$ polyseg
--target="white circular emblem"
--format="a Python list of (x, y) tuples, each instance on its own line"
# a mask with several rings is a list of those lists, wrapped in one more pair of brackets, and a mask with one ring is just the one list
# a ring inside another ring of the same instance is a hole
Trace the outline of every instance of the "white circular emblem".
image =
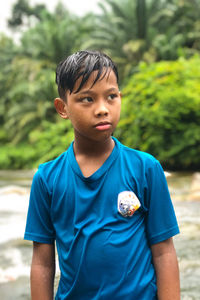
[(125, 217), (131, 217), (134, 213), (141, 205), (139, 200), (135, 194), (131, 191), (126, 191), (119, 193), (118, 198), (118, 210), (121, 215)]

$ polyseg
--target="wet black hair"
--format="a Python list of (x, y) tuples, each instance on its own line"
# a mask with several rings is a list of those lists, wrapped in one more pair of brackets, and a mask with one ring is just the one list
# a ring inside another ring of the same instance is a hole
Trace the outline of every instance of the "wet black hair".
[(92, 51), (84, 50), (75, 53), (69, 56), (60, 62), (57, 67), (56, 72), (56, 82), (58, 86), (58, 91), (60, 98), (65, 99), (65, 94), (68, 89), (72, 94), (74, 87), (77, 80), (82, 76), (81, 82), (78, 88), (75, 93), (79, 92), (80, 90), (89, 78), (92, 72), (98, 70), (98, 72), (92, 86), (99, 80), (103, 79), (106, 75), (110, 73), (111, 69), (115, 73), (117, 82), (118, 84), (118, 72), (117, 67), (110, 57), (104, 53), (97, 51)]

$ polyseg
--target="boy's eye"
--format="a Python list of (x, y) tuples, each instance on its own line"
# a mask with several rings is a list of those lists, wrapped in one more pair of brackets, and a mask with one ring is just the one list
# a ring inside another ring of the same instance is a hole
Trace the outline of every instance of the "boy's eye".
[(117, 94), (111, 94), (108, 96), (108, 100), (112, 100), (117, 97)]
[(83, 103), (89, 103), (93, 101), (94, 100), (90, 97), (85, 97), (79, 100)]

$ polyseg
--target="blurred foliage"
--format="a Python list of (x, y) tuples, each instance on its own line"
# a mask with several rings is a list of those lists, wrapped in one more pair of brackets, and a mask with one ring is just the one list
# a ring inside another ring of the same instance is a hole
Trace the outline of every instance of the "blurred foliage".
[(16, 41), (4, 34), (0, 34), (0, 145), (1, 149), (0, 162), (0, 168), (34, 168), (38, 163), (53, 159), (66, 149), (73, 138), (73, 131), (69, 123), (58, 119), (52, 100), (57, 96), (57, 90), (55, 82), (55, 71), (57, 63), (65, 57), (78, 50), (87, 48), (101, 50), (109, 54), (119, 67), (120, 78), (120, 85), (125, 96), (122, 108), (122, 118), (118, 128), (116, 134), (125, 144), (152, 153), (168, 167), (179, 169), (199, 167), (199, 134), (197, 126), (199, 125), (199, 106), (198, 95), (200, 36), (200, 0), (105, 0), (100, 2), (100, 13), (96, 15), (88, 13), (82, 17), (71, 13), (60, 1), (51, 13), (42, 3), (31, 6), (29, 0), (19, 0), (14, 4), (8, 23), (11, 29), (20, 33), (20, 39)]
[(41, 11), (46, 10), (45, 5), (41, 4), (37, 4), (33, 7), (31, 7), (28, 0), (19, 0), (13, 5), (12, 10), (12, 15), (10, 19), (8, 20), (8, 24), (11, 28), (15, 29), (20, 26), (25, 25), (31, 26), (31, 22), (29, 21), (33, 20), (29, 17), (34, 17), (39, 20), (41, 19)]
[(89, 40), (85, 44), (86, 47), (97, 48), (107, 52), (119, 66), (120, 76), (123, 81), (137, 70), (138, 62), (143, 61), (150, 63), (155, 61), (166, 60), (174, 60), (183, 55), (189, 57), (200, 50), (200, 0), (123, 0), (105, 0), (100, 3), (102, 12), (96, 19), (96, 25)]
[(26, 56), (47, 62), (48, 62), (51, 66), (53, 62), (55, 65), (53, 71), (57, 64), (61, 60), (65, 57), (76, 51), (80, 50), (82, 46), (83, 41), (88, 38), (93, 27), (93, 15), (87, 15), (87, 17), (78, 17), (71, 13), (60, 3), (56, 6), (54, 14), (43, 10), (43, 13), (41, 15), (41, 20), (33, 27), (32, 27), (24, 33), (21, 39), (21, 52)]
[[(29, 169), (36, 168), (40, 164), (55, 158), (63, 152), (68, 148), (73, 139), (73, 131), (69, 122), (60, 121), (53, 124), (53, 123), (47, 121), (43, 121), (41, 130), (37, 129), (31, 132), (27, 141), (19, 144), (17, 146), (12, 143), (8, 143), (1, 147), (0, 164), (1, 169)], [(0, 130), (0, 142), (4, 141), (3, 140), (2, 133)]]
[(145, 62), (140, 64), (139, 72), (131, 77), (127, 85), (122, 91), (123, 97), (123, 102), (121, 119), (116, 134), (124, 144), (133, 148), (148, 152), (155, 156), (159, 159), (164, 166), (171, 169), (185, 169), (192, 168), (196, 169), (200, 168), (200, 91), (200, 57), (196, 56), (188, 60), (182, 58), (173, 62), (168, 62), (164, 61), (148, 65)]

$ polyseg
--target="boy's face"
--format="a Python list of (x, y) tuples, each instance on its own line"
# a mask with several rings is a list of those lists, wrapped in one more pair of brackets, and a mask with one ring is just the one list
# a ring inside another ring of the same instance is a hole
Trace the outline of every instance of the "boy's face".
[(97, 74), (97, 70), (93, 72), (87, 81), (78, 93), (74, 93), (80, 85), (81, 78), (78, 79), (71, 94), (68, 90), (66, 93), (66, 102), (61, 99), (55, 99), (55, 107), (62, 118), (69, 118), (74, 128), (75, 138), (83, 138), (95, 141), (102, 141), (110, 137), (116, 127), (120, 117), (121, 101), (121, 95), (118, 86), (116, 76), (112, 70), (103, 78), (99, 80), (92, 86)]

